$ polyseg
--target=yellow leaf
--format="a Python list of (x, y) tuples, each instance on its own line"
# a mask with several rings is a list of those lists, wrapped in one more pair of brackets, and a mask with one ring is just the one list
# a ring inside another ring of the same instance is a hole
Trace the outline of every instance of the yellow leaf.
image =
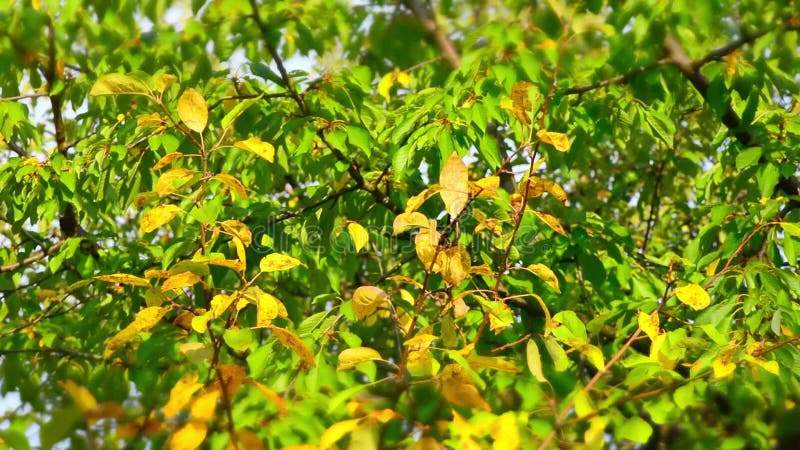
[(429, 349), (424, 349), (417, 351), (411, 351), (408, 357), (407, 368), (412, 377), (429, 377), (433, 375), (438, 371), (439, 365), (438, 361), (434, 360), (432, 353)]
[(162, 198), (177, 192), (179, 188), (183, 186), (193, 178), (196, 173), (192, 170), (180, 168), (168, 170), (159, 177), (156, 184), (156, 192)]
[(207, 433), (206, 425), (202, 422), (198, 421), (190, 421), (174, 433), (170, 441), (170, 450), (194, 450), (204, 441)]
[(535, 341), (532, 338), (528, 340), (526, 347), (526, 355), (527, 365), (531, 373), (536, 379), (538, 381), (543, 383), (547, 381), (542, 371), (541, 355), (540, 354), (539, 349)]
[(142, 77), (135, 74), (110, 73), (100, 77), (93, 85), (89, 93), (90, 96), (117, 95), (142, 95), (151, 96), (151, 90), (147, 83), (143, 81)]
[(169, 399), (163, 410), (165, 419), (170, 419), (176, 416), (183, 408), (187, 406), (195, 392), (202, 388), (202, 384), (198, 382), (199, 377), (197, 373), (188, 373), (181, 378), (171, 389)]
[(725, 358), (720, 356), (715, 359), (712, 364), (713, 374), (716, 379), (724, 378), (730, 375), (734, 372), (736, 368), (736, 364), (731, 362)]
[(398, 84), (403, 87), (407, 87), (410, 83), (410, 77), (408, 73), (403, 71), (396, 70), (395, 73), (396, 74), (395, 78)]
[(596, 409), (588, 395), (585, 391), (578, 386), (573, 398), (574, 402), (575, 412), (578, 417), (583, 417), (594, 413)]
[(491, 369), (505, 372), (516, 373), (521, 371), (513, 361), (500, 357), (494, 357), (479, 355), (472, 355), (467, 358), (470, 367), (477, 369)]
[(230, 295), (222, 294), (218, 294), (213, 297), (210, 304), (210, 311), (211, 317), (216, 318), (221, 317), (227, 310), (233, 302), (238, 296), (237, 297), (236, 293)]
[(33, 8), (37, 11), (39, 11), (41, 8), (41, 1), (39, 0), (32, 0), (32, 2), (31, 3)]
[(545, 192), (545, 188), (546, 180), (536, 176), (530, 175), (527, 180), (521, 182), (522, 187), (520, 190), (523, 195), (527, 198), (538, 198)]
[(471, 266), (469, 272), (474, 275), (479, 275), (489, 277), (493, 277), (494, 273), (489, 265), (485, 263), (477, 266)]
[(422, 191), (416, 195), (411, 197), (406, 203), (405, 212), (410, 213), (415, 211), (426, 201), (441, 190), (441, 188), (438, 184), (427, 188)]
[(415, 227), (420, 227), (424, 228), (428, 226), (428, 218), (421, 213), (411, 211), (413, 212), (405, 212), (398, 215), (393, 222), (393, 226), (394, 234), (398, 234)]
[(245, 187), (240, 180), (233, 176), (228, 174), (216, 174), (211, 178), (220, 182), (230, 189), (232, 193), (236, 193), (240, 199), (247, 199), (247, 192)]
[(366, 229), (361, 225), (356, 222), (349, 222), (347, 226), (348, 232), (353, 240), (355, 247), (357, 253), (368, 244), (369, 240), (369, 235)]
[(512, 410), (501, 415), (494, 423), (492, 428), (491, 435), (494, 440), (492, 447), (493, 450), (514, 450), (520, 448), (520, 444), (519, 427), (516, 415)]
[[(232, 397), (238, 389), (247, 379), (247, 368), (233, 364), (225, 364), (218, 367), (218, 375), (222, 380), (228, 397)], [(220, 386), (218, 380), (215, 385)]]
[(194, 273), (187, 271), (171, 276), (164, 281), (161, 287), (162, 292), (174, 289), (180, 289), (192, 286), (200, 281), (200, 278)]
[(444, 398), (453, 405), (471, 408), (480, 408), (490, 412), (491, 408), (488, 404), (482, 397), (463, 367), (457, 364), (450, 364), (444, 367), (440, 379), (439, 388)]
[(261, 272), (271, 272), (288, 270), (303, 264), (298, 260), (290, 256), (276, 253), (273, 253), (266, 256), (261, 260), (259, 265)]
[(248, 247), (252, 244), (252, 234), (247, 225), (239, 221), (235, 220), (226, 220), (221, 223), (222, 228), (228, 233), (240, 239), (243, 244)]
[(104, 358), (108, 358), (116, 351), (138, 334), (139, 331), (131, 324), (130, 324), (107, 340), (106, 343), (103, 355)]
[(562, 235), (567, 236), (566, 232), (563, 227), (560, 223), (558, 219), (553, 216), (546, 213), (541, 212), (537, 211), (532, 211), (535, 215), (557, 233)]
[(179, 353), (187, 357), (187, 359), (196, 364), (200, 364), (211, 359), (213, 356), (214, 350), (210, 344), (206, 344), (199, 342), (193, 342), (191, 343), (187, 343), (181, 344), (178, 348)]
[(287, 413), (285, 402), (283, 398), (279, 394), (260, 383), (256, 381), (252, 380), (246, 380), (246, 383), (252, 385), (268, 398), (276, 404), (282, 414)]
[(339, 364), (337, 367), (337, 371), (347, 370), (355, 367), (362, 363), (375, 360), (384, 360), (378, 352), (372, 348), (364, 347), (355, 347), (343, 350), (339, 355)]
[(220, 389), (212, 387), (206, 392), (205, 392), (193, 401), (190, 411), (190, 416), (191, 420), (204, 421), (210, 420), (214, 417), (217, 401), (220, 397), (221, 393)]
[(494, 198), (498, 196), (496, 192), (499, 187), (499, 182), (500, 178), (497, 176), (490, 176), (481, 179), (475, 182), (469, 182), (470, 189), (470, 193), (477, 197), (482, 198), (480, 197)]
[(525, 81), (519, 81), (512, 88), (511, 98), (512, 102), (512, 112), (521, 123), (525, 125), (530, 125), (531, 121), (528, 115), (532, 108), (529, 96), (529, 90), (533, 87), (532, 83)]
[(589, 422), (589, 426), (584, 433), (584, 440), (587, 450), (601, 450), (605, 448), (605, 431), (609, 421), (609, 417), (603, 416), (599, 416), (597, 417), (593, 417)]
[(323, 432), (319, 442), (318, 450), (326, 450), (330, 448), (343, 437), (355, 430), (358, 426), (362, 419), (356, 418), (337, 422)]
[(137, 127), (160, 127), (166, 125), (164, 118), (161, 117), (159, 113), (141, 114), (137, 119)]
[(435, 264), (433, 258), (437, 254), (436, 249), (440, 239), (440, 234), (435, 228), (435, 221), (431, 220), (430, 223), (431, 227), (421, 230), (415, 237), (415, 250), (426, 271), (432, 269), (433, 272), (437, 272), (441, 269), (438, 260)]
[(315, 367), (316, 365), (313, 353), (309, 347), (296, 335), (287, 329), (271, 326), (271, 330), (273, 334), (279, 341), (292, 350), (301, 358), (307, 367)]
[(453, 152), (443, 167), (440, 176), (439, 183), (442, 189), (439, 193), (445, 205), (445, 209), (452, 218), (455, 218), (464, 208), (468, 202), (469, 196), (468, 169), (456, 152)]
[(642, 331), (653, 341), (658, 335), (660, 326), (658, 312), (654, 311), (652, 314), (648, 314), (643, 311), (639, 311), (638, 316), (638, 324)]
[(411, 347), (411, 351), (424, 349), (429, 348), (434, 340), (438, 339), (438, 337), (434, 335), (427, 333), (419, 333), (412, 338), (407, 340), (402, 345)]
[(192, 317), (192, 329), (197, 332), (201, 334), (205, 334), (208, 329), (208, 321), (211, 320), (211, 312), (206, 312), (208, 313), (201, 314), (197, 316)]
[(717, 258), (714, 260), (707, 266), (706, 271), (706, 276), (710, 277), (714, 275), (716, 272), (717, 267), (720, 261), (720, 258)]
[(535, 263), (528, 266), (527, 269), (541, 279), (547, 284), (554, 290), (558, 293), (560, 293), (559, 281), (554, 272), (547, 266), (543, 264), (539, 263)]
[(176, 205), (168, 204), (166, 205), (160, 205), (152, 209), (145, 213), (141, 220), (141, 229), (144, 233), (148, 233), (170, 222), (182, 209)]
[(120, 273), (115, 273), (117, 274), (104, 275), (93, 277), (96, 279), (112, 283), (117, 283), (121, 284), (145, 287), (150, 287), (150, 283), (145, 279), (132, 275)]
[(394, 77), (394, 72), (389, 72), (382, 77), (379, 82), (377, 86), (377, 90), (380, 95), (386, 99), (386, 101), (390, 101), (390, 91), (394, 83), (395, 75)]
[(779, 366), (777, 362), (773, 360), (769, 361), (766, 361), (762, 359), (754, 359), (753, 362), (768, 372), (774, 375), (779, 376), (780, 372)]
[(416, 442), (412, 448), (412, 450), (440, 450), (446, 448), (432, 437), (427, 436), (423, 436)]
[(153, 170), (155, 171), (159, 170), (174, 161), (184, 156), (184, 154), (180, 152), (175, 152), (167, 154), (163, 157), (153, 166)]
[(164, 91), (177, 81), (177, 77), (174, 75), (165, 73), (160, 75), (156, 82), (156, 87), (159, 92), (163, 92)]
[(285, 308), (277, 298), (259, 289), (256, 297), (257, 305), (257, 327), (268, 327), (274, 319), (278, 316), (281, 309), (285, 312)]
[(352, 305), (357, 319), (362, 320), (372, 315), (381, 305), (390, 301), (389, 297), (384, 291), (377, 287), (373, 286), (361, 286), (354, 291)]
[(201, 94), (192, 88), (188, 88), (183, 93), (179, 99), (177, 108), (180, 119), (188, 128), (201, 134), (206, 127), (208, 119), (208, 107), (205, 100)]
[(550, 144), (557, 150), (563, 152), (569, 150), (570, 145), (568, 137), (565, 134), (557, 132), (552, 132), (544, 130), (539, 130), (537, 133), (537, 138), (542, 142)]
[(138, 331), (145, 331), (155, 326), (170, 309), (166, 307), (152, 306), (144, 309), (138, 312), (134, 321), (132, 324)]
[(442, 275), (446, 282), (454, 286), (459, 286), (463, 280), (469, 277), (470, 265), (470, 256), (466, 248), (460, 245), (456, 245), (448, 248), (440, 254), (442, 269)]
[(578, 349), (587, 359), (593, 365), (599, 370), (604, 370), (605, 363), (604, 360), (604, 356), (601, 350), (597, 347), (591, 344), (583, 344), (578, 347)]
[(710, 305), (710, 296), (702, 287), (693, 283), (683, 286), (675, 288), (675, 293), (679, 301), (689, 306), (695, 310), (702, 310)]
[(275, 151), (274, 147), (271, 143), (263, 142), (259, 137), (252, 137), (243, 141), (239, 141), (234, 144), (235, 147), (252, 153), (271, 163), (274, 162), (274, 155)]
[(59, 380), (58, 383), (69, 395), (82, 412), (86, 412), (95, 409), (98, 405), (97, 401), (90, 391), (71, 380)]

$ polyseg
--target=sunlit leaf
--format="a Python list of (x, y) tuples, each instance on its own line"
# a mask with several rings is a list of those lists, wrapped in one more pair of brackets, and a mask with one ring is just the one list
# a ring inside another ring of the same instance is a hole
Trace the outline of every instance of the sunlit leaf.
[(193, 286), (195, 284), (201, 281), (200, 277), (192, 272), (187, 271), (173, 275), (166, 279), (161, 286), (161, 291), (168, 291), (174, 289), (180, 289)]
[(115, 274), (95, 276), (94, 278), (103, 281), (128, 285), (145, 287), (149, 287), (151, 286), (148, 280), (132, 275), (120, 273)]
[(701, 286), (691, 283), (686, 285), (675, 288), (675, 294), (678, 300), (696, 310), (700, 310), (704, 309), (710, 305), (711, 301), (709, 294)]
[(187, 88), (180, 97), (177, 106), (178, 114), (182, 122), (191, 130), (200, 133), (205, 129), (208, 121), (208, 107), (205, 100), (201, 94), (192, 88)]
[(179, 191), (177, 190), (194, 178), (195, 172), (189, 169), (177, 168), (168, 171), (159, 176), (156, 185), (156, 191), (160, 197), (165, 197)]
[(389, 296), (382, 290), (374, 286), (361, 286), (354, 291), (353, 298), (353, 309), (358, 320), (362, 320), (372, 315), (378, 308), (383, 306), (385, 303), (390, 301)]
[(557, 233), (563, 236), (568, 236), (565, 230), (558, 219), (553, 216), (546, 213), (541, 212), (533, 210), (533, 213), (541, 220)]
[(273, 326), (270, 329), (274, 336), (283, 344), (295, 352), (301, 359), (307, 367), (315, 367), (316, 364), (313, 353), (309, 347), (296, 335), (287, 329)]
[(117, 95), (121, 95), (130, 94), (151, 96), (151, 90), (147, 83), (141, 79), (141, 76), (133, 74), (128, 75), (117, 73), (112, 73), (101, 76), (93, 85), (89, 93), (90, 96)]
[(540, 278), (554, 290), (558, 293), (560, 293), (559, 281), (554, 272), (550, 268), (543, 264), (539, 263), (533, 263), (526, 268)]
[(245, 187), (239, 179), (231, 175), (227, 174), (216, 174), (211, 178), (222, 183), (230, 189), (232, 193), (236, 193), (240, 199), (247, 199), (247, 192)]
[(402, 213), (397, 215), (393, 223), (393, 228), (394, 234), (398, 234), (415, 227), (420, 227), (424, 228), (428, 226), (429, 220), (426, 216), (418, 212), (412, 212), (408, 213)]
[(184, 156), (184, 154), (180, 152), (175, 152), (167, 154), (163, 157), (153, 166), (153, 171), (157, 171), (168, 165), (174, 161)]
[(440, 175), (439, 184), (442, 189), (439, 193), (445, 205), (445, 209), (452, 218), (455, 218), (465, 207), (469, 199), (469, 192), (468, 173), (467, 168), (457, 153), (452, 153), (443, 167)]
[(197, 397), (192, 403), (190, 410), (190, 420), (205, 421), (211, 420), (215, 415), (216, 406), (221, 394), (220, 389), (215, 388), (211, 388)]
[(355, 367), (365, 362), (376, 360), (382, 360), (381, 354), (372, 348), (364, 347), (355, 347), (343, 350), (339, 355), (339, 363), (337, 367), (337, 371), (347, 370)]
[(526, 355), (527, 365), (532, 375), (540, 382), (548, 382), (542, 371), (542, 364), (539, 349), (535, 341), (532, 338), (528, 340), (526, 347)]
[(167, 419), (175, 417), (178, 413), (188, 405), (195, 392), (199, 390), (204, 386), (198, 382), (199, 377), (197, 373), (187, 373), (171, 388), (168, 402), (163, 409), (164, 415)]
[(532, 105), (529, 96), (529, 90), (535, 86), (531, 83), (526, 81), (518, 81), (512, 88), (511, 98), (512, 102), (512, 111), (514, 115), (522, 124), (528, 125), (532, 123), (528, 114), (532, 112)]
[(643, 311), (639, 311), (637, 316), (638, 318), (638, 325), (647, 336), (653, 341), (659, 333), (660, 328), (658, 312), (654, 312), (653, 314), (648, 314)]
[(318, 448), (320, 450), (326, 450), (330, 448), (346, 435), (354, 431), (359, 425), (362, 419), (358, 418), (359, 419), (349, 419), (335, 423), (323, 432), (320, 438), (320, 442)]
[(300, 261), (287, 255), (276, 253), (271, 253), (260, 260), (259, 267), (262, 272), (271, 272), (288, 270), (298, 266), (303, 265)]
[(353, 240), (355, 246), (356, 252), (360, 252), (362, 248), (366, 247), (369, 241), (369, 235), (366, 229), (361, 225), (356, 222), (349, 222), (347, 225), (347, 229), (349, 234)]
[(273, 145), (267, 142), (263, 142), (260, 138), (254, 136), (242, 141), (239, 141), (234, 144), (235, 147), (252, 153), (269, 162), (274, 162), (274, 158), (275, 150)]
[(173, 434), (170, 440), (170, 450), (193, 450), (202, 444), (205, 439), (207, 433), (207, 429), (204, 422), (196, 421), (189, 421)]
[(71, 380), (59, 380), (58, 383), (70, 396), (81, 411), (84, 412), (92, 410), (97, 407), (98, 403), (90, 391)]
[(182, 211), (180, 207), (170, 204), (160, 205), (150, 210), (144, 214), (140, 222), (142, 231), (146, 233), (150, 232), (170, 222), (178, 213)]
[(470, 408), (479, 408), (490, 412), (491, 408), (482, 397), (477, 388), (472, 382), (469, 376), (461, 365), (457, 364), (451, 364), (444, 367), (440, 376), (439, 385), (440, 391), (445, 399), (452, 404), (459, 406)]
[(553, 132), (544, 130), (539, 130), (537, 133), (537, 137), (540, 141), (545, 143), (550, 144), (557, 150), (561, 152), (565, 152), (569, 150), (570, 146), (569, 139), (565, 134), (557, 132)]

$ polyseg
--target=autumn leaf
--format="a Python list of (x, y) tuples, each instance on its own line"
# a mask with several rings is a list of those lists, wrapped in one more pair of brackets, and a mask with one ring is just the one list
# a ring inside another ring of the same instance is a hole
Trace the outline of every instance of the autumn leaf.
[(194, 393), (203, 387), (202, 383), (198, 382), (199, 376), (196, 372), (186, 374), (171, 388), (169, 398), (167, 403), (163, 409), (164, 417), (168, 419), (175, 417), (180, 411), (188, 405)]
[(533, 263), (527, 267), (527, 269), (541, 279), (555, 291), (558, 293), (561, 293), (558, 279), (554, 272), (547, 266), (543, 264), (539, 263)]
[(156, 191), (159, 197), (165, 197), (177, 192), (179, 188), (191, 181), (196, 173), (192, 170), (181, 168), (176, 168), (168, 171), (159, 176), (156, 185)]
[(382, 290), (374, 286), (361, 286), (354, 291), (353, 298), (353, 309), (358, 320), (362, 320), (370, 316), (382, 305), (390, 301), (389, 296)]
[(298, 266), (303, 265), (300, 261), (290, 256), (277, 253), (273, 253), (266, 256), (260, 261), (259, 266), (262, 273), (267, 272), (283, 271), (291, 269)]
[(94, 83), (89, 93), (90, 96), (119, 95), (142, 95), (151, 96), (151, 89), (139, 74), (131, 74), (111, 73), (102, 76)]
[(638, 325), (647, 336), (653, 341), (658, 335), (660, 326), (658, 312), (656, 311), (652, 314), (648, 314), (643, 311), (638, 311)]
[(463, 280), (469, 277), (470, 269), (470, 256), (466, 248), (460, 245), (455, 245), (440, 253), (440, 263), (442, 267), (442, 276), (447, 282), (454, 286), (459, 286)]
[(170, 222), (182, 209), (175, 205), (167, 204), (165, 205), (160, 205), (152, 209), (145, 213), (141, 220), (141, 230), (146, 233), (148, 233)]
[(428, 226), (428, 218), (419, 212), (405, 212), (397, 215), (393, 223), (393, 228), (394, 234), (398, 234), (415, 227), (420, 227), (424, 228)]
[(355, 419), (349, 419), (335, 423), (323, 432), (320, 438), (320, 442), (317, 450), (326, 450), (330, 448), (346, 435), (354, 431), (359, 425), (362, 419), (359, 418)]
[(532, 105), (529, 98), (529, 90), (535, 86), (531, 83), (526, 81), (519, 81), (513, 85), (511, 94), (512, 106), (512, 112), (514, 115), (522, 124), (527, 125), (531, 124), (531, 121), (528, 115), (532, 110)]
[(208, 119), (208, 107), (205, 100), (201, 94), (192, 88), (189, 88), (184, 91), (179, 100), (177, 108), (180, 119), (188, 128), (201, 134), (206, 127)]
[(545, 143), (550, 144), (557, 150), (561, 152), (565, 152), (569, 150), (570, 145), (568, 137), (562, 133), (543, 130), (539, 130), (537, 133), (537, 137), (540, 141)]
[(167, 154), (163, 157), (151, 168), (155, 171), (157, 171), (170, 164), (174, 161), (184, 156), (184, 154), (180, 152), (175, 152)]
[(98, 403), (90, 391), (71, 380), (59, 380), (58, 383), (69, 395), (82, 412), (86, 412), (95, 409), (98, 405)]
[(369, 235), (366, 229), (361, 225), (356, 222), (352, 222), (352, 221), (347, 224), (347, 229), (349, 234), (353, 240), (355, 247), (357, 253), (368, 244), (369, 240)]
[(148, 280), (132, 275), (120, 273), (115, 274), (95, 276), (94, 278), (103, 281), (128, 285), (144, 287), (149, 287), (151, 286)]
[(557, 233), (563, 236), (568, 236), (565, 230), (558, 219), (552, 215), (534, 210), (533, 212), (536, 216)]
[(440, 377), (439, 384), (440, 391), (445, 399), (452, 404), (468, 408), (478, 408), (490, 411), (491, 407), (481, 396), (477, 388), (472, 382), (469, 375), (465, 371), (459, 364), (450, 364), (445, 366)]
[(435, 228), (435, 221), (431, 220), (429, 228), (423, 229), (416, 235), (414, 240), (415, 246), (415, 250), (419, 259), (422, 263), (425, 270), (431, 270), (434, 272), (439, 272), (441, 267), (438, 263), (439, 257), (434, 263), (434, 256), (437, 255), (437, 247), (441, 237), (440, 233)]
[(299, 337), (287, 329), (273, 326), (269, 328), (273, 334), (281, 343), (295, 352), (301, 359), (307, 367), (315, 367), (316, 365), (313, 352), (311, 350)]
[(347, 370), (355, 367), (362, 363), (375, 360), (383, 360), (379, 352), (371, 348), (365, 347), (355, 347), (343, 350), (339, 355), (339, 364), (337, 367), (337, 371)]
[(696, 310), (701, 310), (709, 306), (711, 301), (708, 293), (701, 286), (691, 283), (686, 285), (675, 288), (675, 294), (678, 300)]
[(445, 205), (445, 209), (453, 219), (464, 209), (469, 199), (468, 169), (456, 152), (450, 155), (448, 160), (443, 167), (440, 175), (439, 184), (442, 188), (439, 193)]
[[(218, 181), (223, 184), (230, 189), (232, 193), (236, 193), (240, 199), (246, 200), (248, 198), (246, 188), (239, 179), (231, 175), (227, 174), (217, 174), (212, 177), (212, 179)], [(232, 200), (234, 196), (231, 194)]]
[(246, 140), (237, 142), (233, 145), (237, 148), (250, 152), (271, 163), (274, 162), (274, 156), (275, 150), (273, 145), (267, 142), (263, 142), (259, 137), (251, 137)]
[(200, 277), (190, 271), (186, 271), (171, 276), (165, 280), (161, 286), (161, 290), (164, 292), (174, 289), (181, 289), (186, 287), (190, 287), (201, 281)]
[(190, 420), (205, 421), (211, 420), (214, 417), (216, 408), (217, 402), (221, 395), (221, 390), (216, 387), (212, 387), (197, 397), (192, 403), (190, 410)]
[(207, 433), (206, 425), (200, 421), (189, 421), (173, 434), (170, 440), (170, 450), (194, 450), (204, 441)]

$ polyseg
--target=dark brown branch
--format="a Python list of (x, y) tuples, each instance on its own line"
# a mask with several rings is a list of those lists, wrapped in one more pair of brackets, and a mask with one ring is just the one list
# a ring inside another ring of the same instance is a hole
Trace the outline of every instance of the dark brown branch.
[(403, 5), (410, 9), (417, 19), (424, 30), (433, 38), (440, 50), (443, 58), (453, 70), (460, 66), (460, 55), (450, 39), (438, 25), (436, 18), (429, 1), (423, 0), (403, 0)]
[(278, 216), (271, 220), (271, 223), (276, 223), (280, 222), (301, 216), (307, 212), (312, 210), (328, 202), (334, 201), (346, 194), (360, 189), (359, 185), (354, 185), (336, 192), (301, 208), (295, 211), (287, 211), (280, 214)]
[(46, 257), (53, 254), (63, 245), (65, 241), (60, 241), (44, 250), (45, 251), (38, 252), (20, 261), (0, 266), (0, 273), (13, 271), (41, 260)]
[[(708, 102), (708, 93), (710, 82), (699, 70), (700, 65), (688, 57), (680, 43), (672, 35), (667, 35), (664, 41), (664, 47), (672, 63), (695, 88), (704, 100)], [(722, 123), (730, 130), (743, 147), (757, 146), (761, 144), (756, 141), (754, 134), (748, 129), (743, 126), (741, 119), (729, 101), (725, 106), (725, 111), (721, 118)], [(777, 186), (780, 191), (789, 196), (795, 196), (800, 195), (800, 181), (794, 176), (787, 177), (781, 176)], [(787, 211), (800, 207), (800, 201), (792, 199), (787, 206)], [(740, 46), (757, 38), (757, 33), (749, 40), (742, 38), (738, 42)], [(722, 54), (721, 49), (711, 52), (716, 57)], [(728, 44), (724, 49), (730, 52), (734, 47)], [(765, 163), (766, 159), (762, 156), (759, 163)], [(705, 57), (698, 61), (705, 61)]]
[(561, 94), (566, 96), (573, 95), (579, 95), (583, 93), (616, 84), (625, 84), (637, 76), (653, 70), (670, 63), (668, 57), (657, 61), (651, 64), (639, 67), (625, 74), (619, 75), (596, 83), (569, 88), (562, 91)]

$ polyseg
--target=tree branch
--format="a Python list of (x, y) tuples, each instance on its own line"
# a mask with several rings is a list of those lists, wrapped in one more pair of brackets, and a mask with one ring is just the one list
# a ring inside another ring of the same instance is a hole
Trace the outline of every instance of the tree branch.
[(0, 266), (0, 273), (14, 271), (24, 266), (29, 265), (55, 253), (64, 243), (66, 241), (60, 241), (55, 244), (42, 251), (29, 256), (21, 261)]
[(0, 349), (0, 356), (3, 356), (11, 354), (16, 354), (41, 353), (65, 356), (73, 358), (79, 358), (91, 360), (100, 361), (104, 358), (100, 355), (62, 348), (41, 347), (39, 348), (15, 349)]
[(429, 1), (423, 0), (403, 0), (403, 4), (411, 11), (417, 19), (424, 30), (433, 38), (440, 50), (443, 58), (453, 70), (460, 66), (460, 55), (450, 39), (438, 25), (436, 18)]

